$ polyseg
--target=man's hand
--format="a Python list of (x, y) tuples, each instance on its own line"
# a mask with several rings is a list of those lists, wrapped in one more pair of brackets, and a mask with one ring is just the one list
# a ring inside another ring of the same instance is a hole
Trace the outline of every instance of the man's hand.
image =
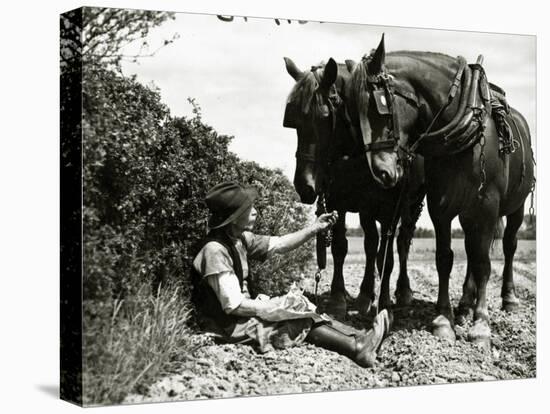
[(316, 234), (323, 231), (327, 230), (337, 222), (338, 218), (338, 213), (335, 211), (320, 215), (313, 224), (301, 230), (288, 234), (279, 237), (279, 241), (277, 247), (272, 251), (275, 253), (286, 253), (300, 246)]
[(327, 230), (330, 228), (337, 222), (338, 218), (338, 213), (337, 211), (333, 211), (330, 213), (321, 214), (316, 220), (315, 225), (318, 231), (318, 232)]

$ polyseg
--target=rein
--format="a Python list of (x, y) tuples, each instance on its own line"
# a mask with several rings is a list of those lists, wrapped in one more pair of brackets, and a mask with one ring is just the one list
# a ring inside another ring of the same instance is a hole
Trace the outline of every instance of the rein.
[[(406, 183), (402, 183), (402, 186), (399, 193), (399, 197), (395, 207), (390, 225), (387, 230), (385, 243), (384, 248), (384, 252), (382, 264), (382, 269), (380, 275), (381, 280), (384, 276), (386, 267), (388, 251), (389, 244), (393, 241), (393, 236), (394, 238), (396, 228), (398, 223), (401, 206), (406, 187)], [(377, 295), (376, 302), (378, 304), (380, 299), (381, 293), (381, 288), (380, 288)], [(408, 177), (408, 174), (404, 174), (405, 177)]]
[[(318, 290), (318, 286), (324, 271), (326, 267), (327, 255), (326, 249), (331, 246), (332, 238), (332, 229), (325, 232), (317, 233), (316, 238), (316, 248), (317, 270), (314, 277), (315, 283), (314, 294), (315, 300), (315, 304), (319, 306)], [(326, 102), (322, 105), (326, 105), (328, 114), (331, 118), (331, 138), (334, 134), (336, 129), (336, 123), (335, 108), (332, 99), (338, 105), (339, 99), (337, 93), (330, 96), (327, 90)], [(326, 188), (318, 195), (316, 215), (317, 217), (328, 212), (326, 206), (326, 201), (327, 193)], [(321, 79), (317, 70), (321, 68), (320, 66), (312, 66), (311, 70), (317, 82), (318, 86), (313, 96), (316, 97), (323, 92), (320, 91)], [(328, 169), (329, 165), (328, 161), (313, 159), (312, 162), (316, 163), (327, 164), (324, 166)], [(314, 127), (315, 134), (318, 138), (317, 129), (318, 128)]]
[(299, 160), (308, 162), (317, 163), (317, 158), (314, 154), (302, 152), (297, 151), (295, 155), (296, 159)]

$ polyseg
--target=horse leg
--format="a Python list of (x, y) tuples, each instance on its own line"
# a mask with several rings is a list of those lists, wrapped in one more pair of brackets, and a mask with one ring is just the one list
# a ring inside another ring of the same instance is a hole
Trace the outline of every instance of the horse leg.
[(379, 239), (378, 230), (376, 226), (376, 221), (368, 215), (360, 212), (360, 222), (365, 234), (364, 241), (364, 248), (366, 255), (366, 263), (364, 277), (361, 284), (359, 296), (357, 298), (356, 305), (360, 314), (367, 315), (371, 308), (374, 298), (375, 265)]
[[(458, 313), (456, 319), (458, 324), (463, 325), (465, 324), (467, 320), (473, 317), (473, 310), (475, 306), (475, 300), (477, 292), (475, 282), (472, 271), (470, 260), (467, 260), (467, 267), (462, 296), (459, 302)], [(464, 218), (459, 216), (460, 223), (464, 230), (468, 225)]]
[[(381, 244), (377, 258), (377, 265), (379, 273), (381, 276), (380, 296), (378, 306), (378, 310), (386, 309), (390, 309), (391, 305), (390, 292), (390, 279), (394, 264), (393, 251), (393, 235), (388, 235), (388, 227), (391, 223), (383, 223), (381, 228), (382, 234)], [(384, 258), (386, 262), (384, 267)]]
[(496, 208), (488, 208), (484, 211), (476, 211), (475, 216), (473, 214), (471, 219), (460, 218), (464, 227), (466, 252), (471, 271), (473, 276), (476, 288), (476, 302), (474, 312), (474, 324), (468, 333), (468, 340), (486, 347), (490, 347), (490, 332), (488, 311), (486, 297), (486, 287), (490, 276), (491, 266), (489, 253), (491, 244), (494, 236), (495, 228), (498, 217), (496, 217)]
[(331, 248), (331, 252), (333, 257), (334, 267), (330, 299), (327, 308), (327, 312), (338, 318), (343, 318), (347, 311), (346, 293), (343, 272), (343, 264), (348, 251), (348, 242), (346, 238), (345, 216), (345, 212), (339, 212), (339, 217), (332, 229), (333, 234)]
[(503, 272), (503, 282), (501, 294), (502, 302), (502, 309), (509, 313), (516, 310), (519, 305), (519, 300), (515, 293), (515, 288), (513, 278), (513, 260), (517, 245), (517, 232), (523, 222), (524, 208), (523, 203), (520, 208), (511, 214), (507, 216), (506, 226), (503, 237), (503, 250), (505, 258), (505, 262)]
[(438, 316), (432, 321), (433, 330), (433, 334), (438, 337), (450, 340), (454, 342), (456, 338), (453, 323), (454, 323), (453, 312), (450, 302), (449, 295), (449, 280), (450, 274), (453, 264), (454, 255), (451, 246), (451, 220), (434, 220), (432, 215), (432, 220), (434, 224), (436, 239), (436, 266), (438, 274), (439, 286), (438, 298), (436, 308)]
[(410, 283), (407, 271), (407, 263), (410, 246), (414, 232), (415, 224), (411, 220), (403, 219), (399, 229), (399, 234), (397, 238), (397, 245), (400, 268), (395, 292), (396, 302), (397, 306), (407, 306), (411, 305), (413, 298), (413, 294), (410, 287)]
[(456, 320), (459, 325), (464, 325), (468, 319), (473, 318), (473, 309), (475, 304), (476, 290), (475, 282), (474, 280), (469, 261), (468, 260), (466, 275), (465, 280), (463, 286), (463, 293), (459, 303), (458, 312)]

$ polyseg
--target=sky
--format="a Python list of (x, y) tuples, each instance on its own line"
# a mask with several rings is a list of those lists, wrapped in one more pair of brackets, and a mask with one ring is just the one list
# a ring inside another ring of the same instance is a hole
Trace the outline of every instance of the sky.
[[(349, 24), (322, 23), (311, 21), (306, 24), (282, 20), (278, 26), (273, 19), (235, 17), (232, 22), (223, 22), (213, 15), (176, 13), (176, 18), (151, 31), (147, 40), (152, 49), (176, 33), (180, 36), (175, 42), (159, 50), (153, 57), (140, 59), (138, 63), (125, 62), (123, 68), (125, 74), (135, 74), (142, 83), (153, 84), (160, 89), (162, 99), (175, 116), (192, 116), (192, 109), (187, 97), (193, 97), (202, 109), (203, 120), (219, 133), (234, 136), (230, 149), (244, 159), (253, 160), (265, 166), (280, 168), (292, 181), (295, 165), (296, 131), (282, 127), (282, 120), (285, 103), (294, 81), (286, 72), (283, 57), (290, 57), (303, 71), (332, 57), (339, 62), (349, 59), (358, 60), (378, 44), (381, 36), (385, 32), (386, 51), (413, 50), (439, 52), (454, 56), (462, 55), (469, 62), (475, 62), (479, 54), (484, 54), (484, 66), (489, 80), (505, 89), (509, 103), (527, 118), (536, 147), (536, 38), (532, 36)], [(424, 227), (433, 227), (425, 209), (418, 225)], [(349, 214), (348, 225), (358, 226), (358, 216)], [(455, 220), (453, 227), (459, 226)]]

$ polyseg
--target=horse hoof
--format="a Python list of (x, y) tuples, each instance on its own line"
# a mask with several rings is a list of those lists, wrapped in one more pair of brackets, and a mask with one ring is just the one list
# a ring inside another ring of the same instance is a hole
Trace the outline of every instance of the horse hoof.
[(432, 323), (433, 329), (433, 333), (436, 337), (447, 340), (454, 343), (456, 340), (456, 335), (449, 320), (444, 315), (439, 315)]
[(467, 321), (472, 319), (473, 317), (473, 310), (471, 307), (464, 305), (460, 305), (455, 319), (457, 324), (461, 326), (465, 325)]
[(366, 295), (364, 295), (360, 293), (356, 300), (356, 306), (358, 310), (360, 315), (365, 316), (367, 316), (372, 307), (372, 300)]
[(482, 319), (475, 321), (474, 325), (470, 329), (468, 333), (468, 340), (486, 350), (490, 349), (491, 344), (490, 339), (490, 328), (488, 322)]
[(413, 300), (413, 294), (411, 289), (408, 289), (400, 291), (396, 291), (395, 295), (396, 297), (396, 305), (401, 307), (402, 306), (409, 306), (412, 304)]
[(502, 303), (502, 310), (509, 313), (515, 312), (519, 307), (520, 302), (518, 298), (514, 295), (503, 298)]

